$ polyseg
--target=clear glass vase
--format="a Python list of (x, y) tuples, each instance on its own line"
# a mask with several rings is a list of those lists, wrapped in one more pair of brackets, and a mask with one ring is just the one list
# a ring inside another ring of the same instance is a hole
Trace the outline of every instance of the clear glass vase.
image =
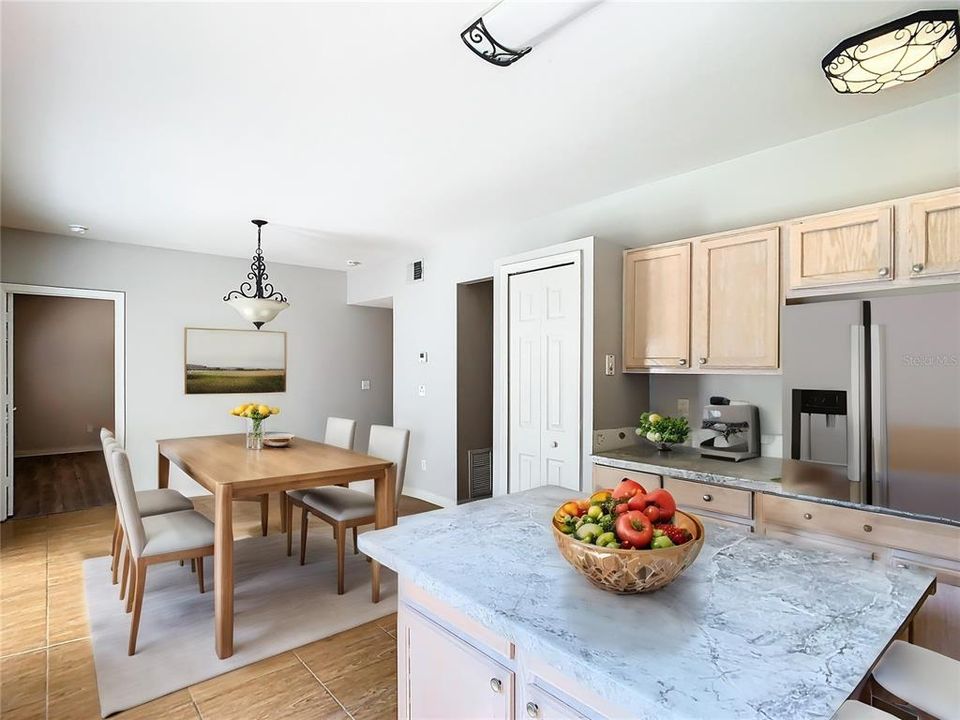
[(263, 426), (263, 419), (258, 419), (248, 418), (246, 429), (246, 448), (253, 450), (263, 450), (264, 431)]

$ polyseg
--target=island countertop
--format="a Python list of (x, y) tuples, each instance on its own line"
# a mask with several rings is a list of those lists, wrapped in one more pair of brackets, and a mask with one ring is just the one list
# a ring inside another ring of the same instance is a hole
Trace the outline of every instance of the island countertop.
[(910, 569), (896, 569), (862, 558), (796, 546), (705, 521), (706, 540), (697, 561), (671, 585), (655, 593), (623, 597), (597, 589), (561, 558), (550, 531), (552, 512), (572, 494), (559, 487), (543, 488), (403, 518), (398, 526), (360, 535), (360, 549), (440, 600), (457, 609), (641, 720), (692, 720), (700, 718), (828, 719), (853, 691), (935, 582), (932, 573)]

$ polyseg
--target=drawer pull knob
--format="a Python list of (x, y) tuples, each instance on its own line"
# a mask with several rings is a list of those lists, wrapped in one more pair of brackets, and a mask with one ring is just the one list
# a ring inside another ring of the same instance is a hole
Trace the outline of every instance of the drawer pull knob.
[(684, 366), (687, 364), (687, 360), (682, 358), (678, 360), (679, 364), (679, 365)]
[(863, 530), (868, 533), (873, 531), (872, 525), (868, 524), (864, 524), (863, 526)]
[(707, 362), (707, 358), (705, 357), (700, 357), (699, 360), (699, 364), (706, 364)]
[(803, 518), (807, 520), (811, 520), (812, 518), (812, 514), (810, 513), (804, 513), (803, 516)]
[(918, 274), (922, 272), (925, 266), (921, 263), (915, 263), (912, 267), (912, 269), (913, 273)]
[(533, 702), (528, 702), (526, 705), (526, 710), (528, 717), (535, 718), (539, 717), (540, 710), (537, 704)]
[(703, 494), (702, 498), (704, 502), (709, 502), (713, 500), (712, 495), (708, 494)]
[(887, 267), (881, 267), (878, 271), (878, 275), (881, 277), (887, 277), (889, 274), (889, 268)]
[(493, 691), (499, 694), (502, 690), (502, 681), (498, 678), (495, 677), (490, 679), (490, 686)]
[(905, 564), (901, 562), (897, 562), (899, 563), (896, 563), (896, 567), (900, 569), (907, 569), (908, 566)]

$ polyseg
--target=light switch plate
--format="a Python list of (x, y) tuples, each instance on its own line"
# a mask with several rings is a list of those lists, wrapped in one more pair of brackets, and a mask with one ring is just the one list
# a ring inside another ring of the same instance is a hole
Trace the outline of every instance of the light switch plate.
[(611, 376), (615, 375), (615, 354), (606, 354), (605, 359), (605, 373), (607, 376)]
[(370, 390), (371, 386), (371, 381), (368, 379), (365, 379), (361, 380), (361, 390), (363, 391)]
[(418, 387), (418, 395), (421, 397), (425, 397), (426, 393), (426, 388), (424, 384), (420, 384)]
[(677, 411), (679, 415), (685, 417), (689, 419), (689, 414), (690, 410), (689, 399), (681, 399), (683, 398), (677, 400)]

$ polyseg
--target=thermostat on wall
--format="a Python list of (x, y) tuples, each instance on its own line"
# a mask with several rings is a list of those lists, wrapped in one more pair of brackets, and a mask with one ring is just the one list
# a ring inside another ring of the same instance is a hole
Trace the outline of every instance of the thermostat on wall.
[(428, 356), (427, 352), (423, 351), (425, 352), (420, 352), (418, 355), (418, 362), (421, 363), (427, 363), (428, 361)]

